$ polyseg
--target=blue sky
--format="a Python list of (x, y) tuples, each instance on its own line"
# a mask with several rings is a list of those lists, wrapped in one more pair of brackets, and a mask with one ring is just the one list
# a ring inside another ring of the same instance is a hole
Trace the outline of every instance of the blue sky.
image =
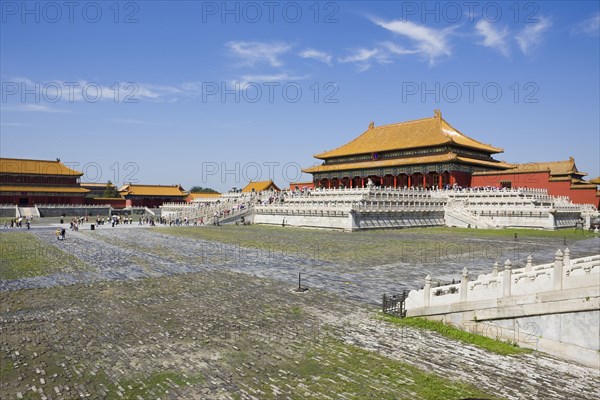
[(84, 172), (86, 181), (134, 182), (209, 186), (221, 191), (245, 185), (249, 179), (270, 179), (285, 187), (289, 181), (311, 179), (298, 171), (317, 162), (311, 155), (340, 145), (361, 134), (373, 120), (377, 125), (427, 117), (438, 107), (446, 119), (465, 134), (505, 150), (495, 158), (513, 162), (551, 161), (575, 157), (578, 168), (593, 177), (600, 175), (599, 2), (356, 2), (199, 2), (192, 1), (84, 2), (1, 2), (0, 77), (2, 82), (0, 154), (4, 157), (59, 159)]

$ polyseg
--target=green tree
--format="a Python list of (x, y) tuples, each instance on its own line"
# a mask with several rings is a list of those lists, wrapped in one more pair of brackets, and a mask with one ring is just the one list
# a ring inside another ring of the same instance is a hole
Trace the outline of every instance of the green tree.
[(200, 186), (194, 186), (190, 189), (190, 193), (219, 193), (213, 189), (209, 188), (205, 188)]
[(120, 197), (116, 187), (114, 186), (110, 180), (109, 180), (105, 188), (103, 195), (103, 197), (108, 198), (116, 198)]

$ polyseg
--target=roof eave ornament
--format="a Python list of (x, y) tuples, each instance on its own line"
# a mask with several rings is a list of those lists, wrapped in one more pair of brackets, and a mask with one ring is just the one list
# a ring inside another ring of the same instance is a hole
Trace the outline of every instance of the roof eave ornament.
[(374, 127), (374, 121), (371, 121), (369, 125), (369, 129), (373, 129)]
[(434, 118), (439, 119), (443, 118), (442, 117), (441, 110), (439, 109), (434, 109)]

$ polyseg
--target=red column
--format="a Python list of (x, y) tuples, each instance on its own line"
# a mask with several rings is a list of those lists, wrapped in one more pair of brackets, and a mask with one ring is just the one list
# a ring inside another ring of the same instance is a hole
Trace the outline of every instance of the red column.
[(350, 178), (349, 183), (349, 188), (352, 188), (353, 186), (353, 178)]
[(438, 188), (441, 188), (442, 186), (442, 176), (440, 173), (438, 176)]
[(407, 187), (411, 187), (411, 175), (407, 175)]
[(426, 176), (427, 175), (423, 174), (422, 187), (425, 188), (427, 186), (426, 181)]
[(361, 178), (362, 185), (361, 186), (363, 189), (365, 185), (365, 178)]
[(396, 188), (397, 188), (397, 176), (394, 175), (393, 182), (393, 187)]

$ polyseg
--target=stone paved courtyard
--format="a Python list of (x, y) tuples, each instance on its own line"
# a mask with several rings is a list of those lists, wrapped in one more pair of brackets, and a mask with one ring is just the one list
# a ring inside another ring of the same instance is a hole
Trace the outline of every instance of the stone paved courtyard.
[[(495, 260), (508, 254), (524, 258), (529, 251), (540, 261), (549, 261), (553, 249), (563, 244), (561, 237), (520, 240), (477, 235), (459, 242), (473, 245), (465, 254), (442, 252), (421, 256), (409, 243), (420, 243), (427, 249), (426, 237), (420, 233), (402, 232), (406, 251), (393, 263), (396, 253), (393, 249), (381, 250), (379, 259), (373, 257), (344, 259), (326, 252), (337, 251), (336, 242), (358, 240), (337, 232), (326, 234), (330, 238), (312, 258), (293, 247), (256, 250), (241, 242), (224, 244), (176, 234), (177, 227), (170, 231), (132, 228), (69, 232), (65, 242), (57, 242), (51, 230), (31, 230), (31, 234), (44, 245), (56, 247), (82, 261), (86, 268), (69, 268), (44, 275), (0, 281), (0, 350), (1, 398), (199, 398), (440, 398), (423, 390), (429, 384), (450, 387), (441, 398), (588, 399), (600, 397), (600, 377), (597, 369), (582, 367), (538, 352), (515, 356), (501, 356), (445, 338), (437, 333), (392, 325), (376, 318), (376, 305), (382, 293), (420, 286), (425, 272), (441, 279), (453, 279), (466, 263), (474, 274), (488, 271)], [(568, 242), (573, 254), (580, 256), (598, 251), (598, 238)], [(311, 289), (303, 294), (292, 293), (300, 270), (304, 274), (303, 284)], [(376, 246), (386, 233), (362, 236), (359, 241)], [(290, 234), (263, 231), (289, 240), (287, 235), (311, 235), (311, 231), (299, 230)], [(455, 237), (439, 235), (431, 243), (452, 243)], [(424, 378), (424, 372), (435, 374)]]

